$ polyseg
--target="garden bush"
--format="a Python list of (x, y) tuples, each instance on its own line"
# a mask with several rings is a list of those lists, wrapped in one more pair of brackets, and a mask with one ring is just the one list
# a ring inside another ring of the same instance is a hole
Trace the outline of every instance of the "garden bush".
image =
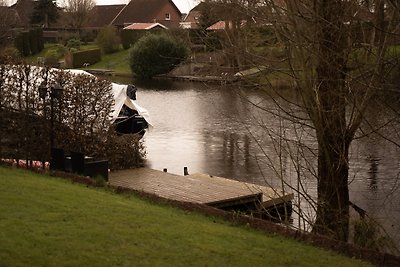
[(163, 34), (159, 35), (149, 34), (140, 39), (131, 50), (130, 55), (130, 66), (133, 72), (141, 78), (146, 79), (152, 78), (155, 75), (167, 73), (170, 71), (187, 58), (188, 54), (188, 49), (184, 42), (171, 36), (167, 36)]
[(0, 50), (0, 64), (3, 64), (18, 60), (21, 56), (21, 55), (19, 51), (16, 47), (8, 46), (1, 49)]
[(31, 52), (29, 37), (29, 32), (27, 31), (23, 31), (25, 32), (21, 32), (22, 36), (22, 42), (23, 40), (22, 47), (22, 52), (23, 56), (28, 56), (32, 53)]
[(28, 31), (22, 31), (17, 34), (14, 40), (14, 45), (18, 50), (21, 55), (26, 56), (33, 55), (37, 53), (42, 51), (44, 47), (43, 40), (43, 33), (42, 29), (37, 28), (35, 29), (31, 29)]
[(81, 45), (81, 41), (79, 39), (71, 38), (73, 39), (69, 39), (67, 42), (66, 47), (70, 49), (75, 48), (73, 49), (78, 49), (78, 51)]
[(30, 51), (33, 56), (39, 52), (39, 38), (38, 33), (35, 29), (31, 29), (30, 31), (29, 29), (29, 39)]
[(106, 54), (112, 53), (118, 51), (120, 44), (120, 39), (117, 34), (115, 27), (114, 27), (110, 25), (101, 29), (98, 35), (97, 36), (96, 41), (97, 45), (101, 48), (102, 52)]

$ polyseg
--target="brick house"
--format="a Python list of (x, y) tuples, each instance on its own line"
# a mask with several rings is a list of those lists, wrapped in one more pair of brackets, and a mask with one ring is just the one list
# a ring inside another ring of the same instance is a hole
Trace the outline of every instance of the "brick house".
[(93, 10), (93, 18), (88, 27), (92, 29), (98, 29), (108, 25), (112, 25), (122, 30), (125, 27), (134, 23), (158, 23), (170, 29), (178, 28), (181, 20), (182, 14), (176, 6), (171, 0), (131, 0), (127, 5), (97, 6)]

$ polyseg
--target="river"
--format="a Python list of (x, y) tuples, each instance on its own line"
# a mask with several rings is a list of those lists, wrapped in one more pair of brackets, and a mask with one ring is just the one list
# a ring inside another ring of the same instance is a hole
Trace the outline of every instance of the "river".
[[(298, 188), (304, 187), (303, 195), (296, 195), (295, 207), (296, 211), (293, 215), (293, 225), (309, 231), (309, 224), (303, 221), (312, 220), (315, 214), (313, 210), (305, 199), (316, 197), (316, 180), (309, 169), (315, 170), (315, 140), (312, 133), (305, 128), (299, 128), (289, 121), (283, 121), (272, 114), (280, 112), (272, 100), (265, 99), (259, 92), (250, 90), (242, 94), (232, 86), (207, 85), (200, 83), (179, 82), (166, 80), (147, 83), (134, 82), (138, 88), (137, 97), (138, 103), (149, 110), (154, 126), (144, 137), (147, 154), (147, 165), (151, 168), (159, 170), (167, 168), (168, 172), (183, 175), (183, 168), (188, 167), (189, 173), (203, 173), (280, 188), (289, 189), (288, 185)], [(399, 187), (400, 177), (400, 148), (374, 134), (372, 137), (353, 140), (350, 153), (350, 200), (363, 209), (380, 224), (400, 248), (400, 191)], [(387, 137), (399, 142), (400, 138), (396, 128), (384, 129)], [(386, 119), (381, 117), (377, 118), (373, 108), (369, 115), (369, 122), (378, 124)], [(255, 103), (269, 111), (264, 112), (254, 106)], [(301, 144), (307, 147), (300, 149), (295, 144)], [(123, 83), (130, 83), (130, 80), (119, 80)], [(297, 215), (300, 208), (302, 216)]]

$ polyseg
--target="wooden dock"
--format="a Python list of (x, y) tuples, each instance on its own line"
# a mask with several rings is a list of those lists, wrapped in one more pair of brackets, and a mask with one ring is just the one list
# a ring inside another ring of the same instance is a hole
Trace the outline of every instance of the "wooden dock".
[(109, 173), (109, 183), (113, 186), (127, 188), (153, 194), (168, 199), (195, 203), (209, 205), (217, 208), (228, 209), (242, 208), (254, 210), (268, 209), (284, 205), (290, 205), (293, 198), (293, 193), (284, 193), (275, 190), (269, 187), (242, 182), (220, 177), (212, 176), (205, 174), (193, 174), (185, 176), (181, 176), (147, 168), (140, 168), (136, 169), (116, 171)]

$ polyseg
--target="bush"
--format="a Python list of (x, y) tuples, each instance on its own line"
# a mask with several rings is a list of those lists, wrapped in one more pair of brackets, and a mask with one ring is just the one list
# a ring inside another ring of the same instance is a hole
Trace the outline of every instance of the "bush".
[(18, 50), (20, 55), (23, 55), (23, 38), (21, 33), (20, 33), (15, 37), (14, 41), (14, 45), (17, 50)]
[(188, 50), (183, 41), (174, 38), (170, 36), (149, 34), (143, 37), (135, 44), (130, 53), (130, 66), (133, 72), (141, 78), (148, 79), (156, 75), (167, 73), (187, 58), (188, 54)]
[(117, 34), (116, 30), (113, 26), (109, 25), (101, 29), (98, 35), (97, 34), (96, 42), (103, 52), (103, 53), (107, 54), (112, 53), (116, 51), (118, 51), (120, 44), (120, 40)]
[[(123, 48), (124, 49), (128, 49), (132, 46), (141, 38), (146, 34), (147, 34), (147, 31), (135, 30), (122, 30), (121, 35), (121, 41)], [(159, 33), (159, 30), (152, 30), (152, 33)]]
[(25, 32), (21, 32), (22, 36), (22, 48), (23, 46), (22, 53), (24, 57), (28, 56), (32, 53), (31, 52), (29, 37), (29, 32), (27, 31), (23, 31)]
[(36, 28), (38, 29), (31, 29), (28, 31), (22, 31), (17, 34), (14, 40), (14, 46), (17, 48), (21, 55), (26, 56), (37, 54), (38, 52), (42, 51), (44, 47), (43, 40), (43, 33), (42, 29)]
[(48, 49), (45, 55), (46, 60), (54, 60), (58, 61), (59, 59), (63, 57), (66, 51), (65, 47), (61, 45), (57, 45), (53, 47), (49, 49)]
[(43, 30), (42, 28), (37, 28), (36, 30), (38, 37), (38, 47), (40, 53), (44, 48), (44, 45)]
[(0, 50), (0, 64), (8, 63), (11, 62), (15, 61), (19, 59), (21, 55), (18, 49), (14, 47), (8, 46), (1, 49)]
[(75, 48), (73, 49), (78, 49), (78, 51), (81, 45), (81, 41), (79, 39), (71, 38), (73, 39), (69, 39), (67, 42), (66, 47), (70, 49)]
[(34, 55), (38, 53), (39, 51), (39, 38), (38, 33), (35, 29), (31, 29), (30, 31), (29, 29), (29, 42), (31, 54)]
[(80, 40), (80, 38), (78, 34), (74, 33), (63, 33), (61, 37), (61, 43), (65, 46), (67, 46), (69, 40), (73, 39), (77, 39)]

